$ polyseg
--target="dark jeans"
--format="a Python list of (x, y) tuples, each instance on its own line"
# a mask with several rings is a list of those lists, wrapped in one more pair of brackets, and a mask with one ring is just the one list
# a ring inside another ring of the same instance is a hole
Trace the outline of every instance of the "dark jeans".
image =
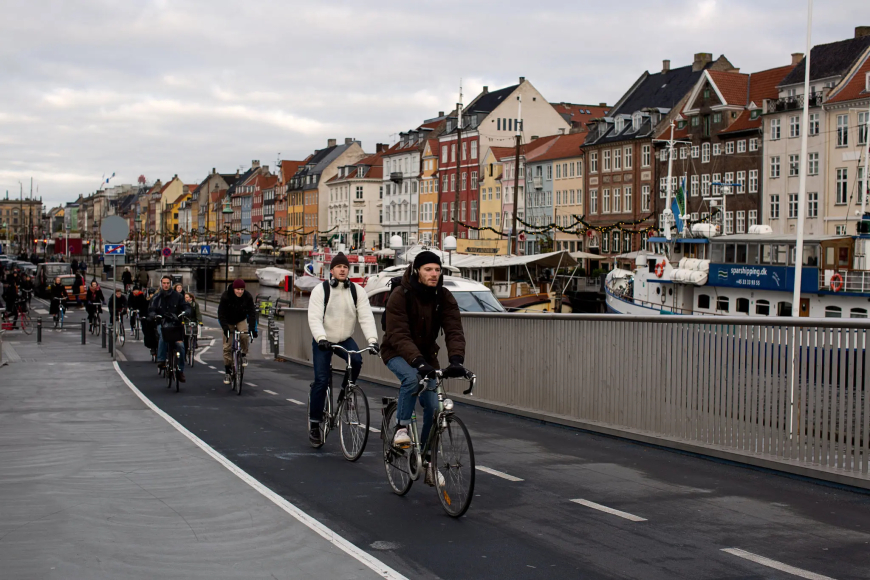
[[(333, 354), (332, 350), (326, 351), (321, 351), (316, 342), (312, 339), (313, 354), (312, 358), (315, 376), (311, 389), (309, 400), (309, 418), (311, 422), (318, 423), (322, 421), (327, 387), (330, 374), (330, 365)], [(352, 379), (355, 383), (360, 373), (362, 365), (362, 358), (360, 354), (351, 354)], [(352, 337), (336, 344), (348, 350), (360, 350)], [(340, 353), (340, 358), (347, 364), (347, 357), (346, 353)]]
[(401, 383), (397, 406), (397, 421), (399, 425), (410, 426), (413, 413), (418, 397), (424, 412), (420, 443), (422, 447), (427, 439), (432, 425), (434, 414), (438, 406), (437, 395), (434, 390), (436, 380), (430, 379), (426, 388), (419, 395), (415, 395), (419, 384), (417, 370), (405, 361), (400, 355), (387, 361), (386, 365), (397, 377)]

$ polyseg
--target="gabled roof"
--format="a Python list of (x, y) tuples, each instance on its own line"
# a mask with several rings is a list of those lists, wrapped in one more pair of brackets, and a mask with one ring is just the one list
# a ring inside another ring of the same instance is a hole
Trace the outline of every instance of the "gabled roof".
[(607, 116), (610, 107), (567, 103), (551, 103), (554, 109), (570, 124), (572, 128), (581, 131), (579, 132), (587, 131), (586, 123), (593, 119)]
[[(534, 154), (540, 148), (554, 140), (560, 135), (552, 135), (542, 137), (521, 145), (520, 148), (520, 154), (524, 157), (529, 154)], [(516, 147), (492, 147), (493, 154), (496, 159), (500, 161), (516, 159)]]
[(579, 133), (564, 135), (558, 135), (552, 142), (549, 147), (528, 159), (528, 163), (552, 160), (565, 159), (579, 156), (582, 151), (582, 147), (587, 134)]
[(489, 113), (492, 111), (513, 93), (519, 86), (518, 84), (501, 89), (492, 92), (482, 93), (463, 110), (463, 116), (467, 113)]
[(831, 103), (842, 102), (866, 98), (870, 97), (870, 92), (867, 91), (867, 74), (870, 73), (870, 56), (868, 56), (863, 63), (844, 84), (842, 84), (835, 94), (827, 99), (825, 103)]
[(288, 180), (296, 173), (300, 166), (304, 164), (306, 160), (299, 161), (287, 160), (282, 160), (280, 163), (282, 179), (286, 182)]
[(777, 87), (781, 80), (794, 69), (794, 65), (788, 65), (780, 67), (774, 68), (750, 74), (749, 99), (749, 104), (754, 103), (760, 108), (764, 99), (776, 99), (779, 95)]
[(749, 75), (741, 73), (718, 71), (705, 71), (705, 73), (712, 81), (724, 101), (722, 105), (733, 105), (744, 106), (747, 100), (748, 94)]
[[(383, 158), (385, 151), (373, 154), (358, 161), (350, 172), (344, 176), (339, 176), (338, 173), (326, 182), (331, 183), (359, 178), (364, 179), (383, 180)], [(368, 169), (363, 177), (358, 177), (359, 167), (365, 165)]]
[(427, 148), (431, 151), (431, 155), (437, 157), (439, 154), (439, 140), (436, 138), (426, 139), (426, 147), (424, 147), (424, 155)]
[[(668, 71), (650, 74), (641, 80), (631, 93), (621, 99), (616, 109), (610, 111), (609, 116), (614, 117), (619, 114), (629, 114), (648, 108), (663, 108), (670, 109), (677, 105), (684, 96), (689, 92), (700, 77), (703, 71), (694, 71), (692, 65), (676, 68)], [(707, 64), (705, 68), (709, 68), (715, 61)]]
[[(815, 80), (844, 75), (870, 45), (870, 36), (864, 36), (816, 46), (811, 49), (811, 56), (810, 79)], [(782, 81), (778, 86), (784, 86), (803, 83), (806, 69), (806, 56)]]

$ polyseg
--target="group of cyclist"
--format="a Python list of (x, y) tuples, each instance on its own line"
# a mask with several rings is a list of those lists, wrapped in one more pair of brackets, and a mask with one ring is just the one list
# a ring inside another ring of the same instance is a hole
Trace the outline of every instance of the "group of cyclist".
[(13, 328), (17, 328), (20, 312), (27, 312), (33, 295), (34, 284), (30, 275), (22, 271), (16, 264), (8, 273), (0, 266), (0, 279), (2, 304), (5, 309), (4, 320), (12, 320)]
[[(399, 280), (395, 280), (385, 310), (385, 331), (383, 344), (379, 345), (374, 317), (365, 291), (349, 279), (349, 265), (347, 257), (342, 253), (335, 254), (330, 264), (331, 279), (313, 289), (309, 300), (308, 321), (312, 336), (312, 356), (315, 378), (311, 386), (309, 412), (309, 440), (314, 445), (322, 444), (320, 428), (334, 345), (339, 345), (346, 350), (360, 350), (352, 337), (357, 320), (368, 343), (369, 352), (380, 357), (401, 383), (398, 399), (397, 415), (398, 423), (391, 443), (397, 448), (408, 449), (412, 442), (409, 432), (413, 413), (418, 397), (424, 410), (423, 433), (429, 433), (438, 403), (434, 389), (435, 373), (439, 368), (437, 336), (443, 330), (449, 364), (442, 372), (445, 377), (466, 377), (471, 375), (464, 367), (465, 341), (458, 304), (448, 289), (444, 287), (440, 258), (434, 252), (424, 251), (418, 254)], [(356, 381), (362, 366), (362, 357), (354, 353), (351, 357), (351, 380)], [(425, 483), (434, 485), (434, 472), (428, 458), (424, 458), (427, 464)], [(427, 379), (429, 388), (418, 393), (420, 381)], [(347, 354), (337, 350), (337, 355), (347, 362)]]

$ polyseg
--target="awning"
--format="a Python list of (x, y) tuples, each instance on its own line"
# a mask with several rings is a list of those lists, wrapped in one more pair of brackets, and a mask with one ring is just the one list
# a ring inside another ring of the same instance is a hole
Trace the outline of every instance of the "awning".
[(314, 247), (310, 245), (306, 245), (301, 248), (301, 251), (305, 252), (309, 252), (313, 251)]
[(279, 252), (289, 253), (290, 252), (301, 252), (302, 250), (301, 246), (295, 245), (288, 245), (290, 246), (285, 246), (279, 249)]
[(585, 252), (579, 251), (569, 253), (572, 257), (577, 260), (585, 259), (598, 260), (604, 260), (608, 258), (599, 254), (593, 254)]
[(395, 250), (389, 248), (385, 248), (374, 252), (374, 255), (384, 257), (394, 257), (395, 255)]
[(514, 255), (502, 256), (480, 256), (462, 255), (453, 257), (452, 265), (464, 269), (489, 268), (497, 268), (534, 265), (546, 268), (567, 267), (577, 266), (577, 260), (567, 251), (559, 251), (550, 253), (518, 256)]

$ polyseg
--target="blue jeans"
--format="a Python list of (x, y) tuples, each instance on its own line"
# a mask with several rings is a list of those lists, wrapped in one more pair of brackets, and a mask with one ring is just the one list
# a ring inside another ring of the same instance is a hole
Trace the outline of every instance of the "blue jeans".
[[(418, 371), (408, 363), (400, 355), (389, 360), (386, 365), (397, 377), (402, 382), (399, 392), (397, 413), (398, 423), (405, 426), (410, 425), (413, 411), (418, 397), (415, 394), (418, 388)], [(434, 413), (438, 406), (437, 394), (434, 390), (436, 380), (430, 379), (427, 388), (420, 393), (419, 398), (424, 411), (422, 437), (421, 446), (428, 437), (432, 424)]]
[[(159, 338), (157, 358), (158, 362), (165, 362), (167, 358), (167, 343), (163, 341), (162, 326), (158, 326), (158, 334)], [(184, 371), (185, 355), (185, 351), (183, 342), (178, 342), (180, 354), (180, 357), (177, 361), (178, 371), (183, 372)]]
[[(318, 423), (322, 421), (327, 387), (330, 376), (330, 367), (333, 354), (332, 350), (326, 351), (321, 351), (316, 342), (312, 339), (314, 373), (315, 377), (311, 387), (309, 411), (309, 420), (313, 423)], [(355, 382), (360, 374), (362, 363), (362, 358), (360, 354), (352, 354), (351, 359), (351, 379)], [(352, 337), (336, 344), (348, 350), (360, 350)], [(340, 357), (347, 364), (347, 355), (341, 352)]]

